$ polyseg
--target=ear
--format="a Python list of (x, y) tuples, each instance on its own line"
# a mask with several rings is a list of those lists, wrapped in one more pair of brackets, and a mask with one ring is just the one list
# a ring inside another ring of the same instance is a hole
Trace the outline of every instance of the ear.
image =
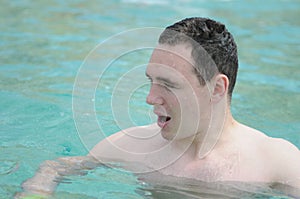
[(212, 92), (211, 98), (212, 102), (218, 102), (222, 99), (227, 96), (229, 83), (229, 80), (227, 76), (223, 74), (219, 74), (217, 75), (216, 75), (213, 87)]

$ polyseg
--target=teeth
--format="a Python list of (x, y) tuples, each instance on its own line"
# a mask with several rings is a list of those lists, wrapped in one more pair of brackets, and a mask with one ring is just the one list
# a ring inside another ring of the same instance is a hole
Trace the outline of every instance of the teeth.
[(167, 116), (160, 116), (159, 118), (160, 122), (165, 122), (170, 120), (171, 118)]
[(160, 122), (166, 122), (167, 118), (166, 116), (160, 116)]

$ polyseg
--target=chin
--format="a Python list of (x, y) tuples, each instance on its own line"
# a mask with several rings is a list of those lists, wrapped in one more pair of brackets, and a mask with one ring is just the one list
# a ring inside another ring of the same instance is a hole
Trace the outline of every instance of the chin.
[(161, 132), (161, 136), (165, 139), (169, 141), (173, 140), (175, 137), (176, 135), (177, 134), (171, 131), (169, 131), (162, 129)]

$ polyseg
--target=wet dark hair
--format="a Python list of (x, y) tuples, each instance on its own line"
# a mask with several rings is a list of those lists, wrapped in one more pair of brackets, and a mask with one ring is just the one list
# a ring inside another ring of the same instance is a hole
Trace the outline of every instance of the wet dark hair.
[(236, 79), (238, 68), (238, 64), (237, 47), (234, 41), (233, 37), (223, 24), (207, 18), (195, 17), (193, 18), (187, 18), (172, 25), (167, 27), (160, 36), (159, 41), (160, 44), (176, 45), (181, 44), (188, 43), (192, 45), (192, 56), (195, 62), (195, 72), (201, 85), (205, 85), (205, 81), (210, 81), (213, 76), (218, 73), (226, 75), (229, 80), (228, 94), (231, 101), (232, 94)]

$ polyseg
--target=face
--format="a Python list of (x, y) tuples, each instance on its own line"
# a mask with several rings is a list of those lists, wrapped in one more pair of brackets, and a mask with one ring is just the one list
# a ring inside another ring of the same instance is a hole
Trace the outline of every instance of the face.
[(193, 63), (193, 59), (191, 56), (191, 47), (182, 44), (173, 46), (165, 45), (160, 45), (154, 50), (146, 70), (146, 74), (151, 82), (151, 87), (147, 99), (147, 103), (154, 106), (154, 113), (158, 116), (157, 123), (161, 129), (161, 133), (164, 138), (168, 140), (174, 139), (178, 140), (194, 136), (201, 133), (205, 133), (209, 125), (211, 112), (210, 95), (209, 82), (206, 86), (201, 86), (194, 71)]

